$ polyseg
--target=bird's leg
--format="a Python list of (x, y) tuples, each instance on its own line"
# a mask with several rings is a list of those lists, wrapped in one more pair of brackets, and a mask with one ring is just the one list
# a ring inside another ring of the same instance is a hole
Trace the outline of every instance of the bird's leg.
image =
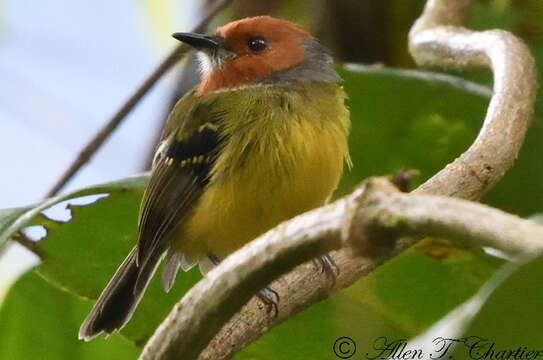
[(327, 277), (329, 277), (332, 282), (331, 287), (335, 287), (336, 279), (340, 272), (339, 268), (333, 259), (328, 253), (324, 255), (315, 259), (316, 264), (321, 266), (321, 273), (325, 273)]
[[(257, 295), (264, 303), (266, 305), (268, 313), (273, 309), (274, 313), (274, 317), (277, 317), (278, 313), (278, 302), (281, 300), (277, 292), (269, 287), (266, 287), (258, 291)], [(214, 265), (218, 265), (221, 261), (216, 255), (210, 254), (207, 256)], [(333, 259), (332, 262), (333, 264)], [(335, 267), (335, 262), (334, 265)]]

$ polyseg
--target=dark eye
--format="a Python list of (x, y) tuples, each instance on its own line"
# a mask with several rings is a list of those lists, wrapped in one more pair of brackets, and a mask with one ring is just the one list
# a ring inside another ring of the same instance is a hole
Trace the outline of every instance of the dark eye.
[(252, 52), (257, 53), (261, 52), (267, 49), (268, 46), (267, 41), (265, 38), (258, 36), (260, 37), (253, 37), (249, 39), (247, 43), (248, 47)]

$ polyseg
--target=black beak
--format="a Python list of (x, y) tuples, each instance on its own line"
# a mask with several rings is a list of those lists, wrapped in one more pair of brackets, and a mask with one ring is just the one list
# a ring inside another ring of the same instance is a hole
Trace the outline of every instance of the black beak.
[(180, 32), (172, 34), (172, 37), (193, 47), (198, 50), (207, 51), (205, 50), (212, 51), (217, 50), (222, 44), (220, 37), (199, 34), (191, 33), (182, 33)]

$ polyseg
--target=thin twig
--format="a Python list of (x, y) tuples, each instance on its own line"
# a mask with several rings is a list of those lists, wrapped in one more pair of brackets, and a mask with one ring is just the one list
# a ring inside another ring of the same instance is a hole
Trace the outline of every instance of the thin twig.
[[(163, 75), (177, 63), (190, 49), (186, 44), (180, 44), (169, 54), (128, 99), (106, 124), (83, 149), (47, 194), (47, 198), (56, 195), (65, 185), (94, 154), (122, 121)], [(217, 0), (209, 10), (199, 24), (193, 31), (198, 32), (204, 31), (206, 26), (213, 17), (230, 3), (230, 0)]]
[[(142, 352), (139, 360), (195, 359), (231, 316), (261, 287), (301, 263), (340, 247), (349, 248), (368, 264), (375, 266), (396, 254), (395, 245), (386, 234), (428, 236), (443, 236), (475, 247), (490, 246), (511, 254), (543, 253), (543, 227), (535, 223), (474, 202), (446, 197), (401, 193), (385, 178), (371, 178), (351, 194), (331, 204), (299, 216), (266, 233), (229, 257), (209, 273), (187, 293), (157, 330)], [(280, 307), (281, 321), (299, 310), (290, 297)], [(255, 335), (255, 331), (242, 322), (237, 325), (248, 335)], [(276, 324), (276, 320), (270, 319), (270, 323)], [(259, 314), (266, 314), (264, 308)]]
[[(351, 284), (390, 257), (412, 244), (413, 240), (392, 243), (384, 236), (383, 248), (375, 247), (376, 242), (362, 241), (368, 224), (364, 224), (364, 215), (351, 221), (357, 207), (347, 205), (348, 201), (342, 205), (327, 206), (283, 224), (242, 249), (242, 254), (233, 254), (195, 286), (176, 306), (157, 330), (143, 351), (141, 359), (154, 359), (195, 358), (200, 350), (214, 337), (200, 355), (199, 359), (226, 359), (273, 327), (331, 293)], [(438, 177), (433, 177), (416, 191), (431, 194), (445, 194), (467, 199), (478, 199), (501, 178), (516, 156), (532, 112), (536, 86), (533, 59), (523, 44), (511, 35), (502, 31), (475, 33), (445, 25), (461, 25), (471, 0), (429, 0), (424, 13), (411, 32), (410, 47), (418, 61), (435, 66), (467, 67), (475, 65), (490, 66), (494, 73), (494, 96), (490, 104), (486, 121), (474, 145), (464, 155), (466, 168), (458, 170), (445, 168)], [(358, 256), (345, 246), (334, 253), (334, 260), (341, 271), (333, 288), (311, 263), (301, 265), (272, 284), (273, 289), (286, 301), (279, 302), (279, 316), (272, 319), (254, 298), (236, 314), (216, 333), (220, 324), (224, 322), (258, 289), (266, 285), (268, 281), (294, 265), (293, 256), (302, 261), (341, 244), (344, 229), (354, 240), (367, 245), (363, 256)], [(475, 229), (468, 226), (446, 235), (462, 240), (494, 239), (494, 234), (484, 238), (468, 231)], [(338, 230), (323, 224), (336, 221), (351, 225)], [(512, 245), (520, 234), (507, 234), (507, 244)], [(314, 224), (319, 224), (322, 233), (314, 231)], [(337, 212), (343, 206), (345, 214), (339, 217)], [(488, 159), (489, 150), (498, 160)], [(250, 282), (240, 286), (242, 277)], [(215, 309), (211, 318), (208, 309)], [(507, 101), (508, 93), (514, 101)], [(475, 39), (477, 34), (487, 34)], [(492, 228), (499, 222), (492, 221)], [(432, 27), (440, 27), (433, 33)], [(479, 155), (483, 161), (475, 161)], [(424, 37), (431, 39), (426, 44)]]

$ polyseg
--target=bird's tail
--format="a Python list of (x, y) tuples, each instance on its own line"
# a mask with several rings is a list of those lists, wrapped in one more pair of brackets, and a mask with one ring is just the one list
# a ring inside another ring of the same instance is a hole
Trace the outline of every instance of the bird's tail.
[[(108, 335), (114, 331), (122, 328), (128, 321), (131, 317), (145, 290), (156, 269), (160, 256), (147, 262), (143, 267), (139, 268), (136, 263), (137, 247), (134, 248), (119, 267), (111, 280), (103, 291), (89, 314), (82, 324), (78, 333), (79, 338), (88, 341), (92, 339), (101, 333)], [(136, 282), (146, 284), (142, 287), (136, 287)]]

